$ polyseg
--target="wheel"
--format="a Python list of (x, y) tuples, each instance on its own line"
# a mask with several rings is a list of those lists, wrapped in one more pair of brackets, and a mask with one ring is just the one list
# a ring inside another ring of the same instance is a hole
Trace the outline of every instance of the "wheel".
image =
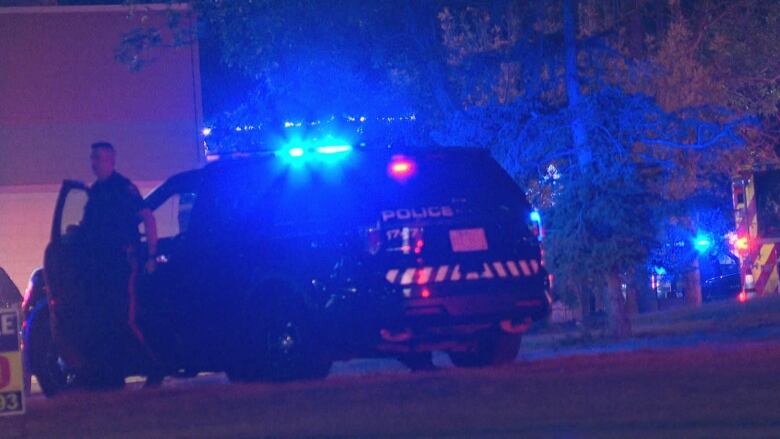
[(69, 370), (57, 351), (51, 332), (48, 304), (44, 301), (35, 306), (26, 320), (23, 333), (24, 345), (24, 356), (25, 362), (31, 372), (36, 378), (45, 396), (52, 397), (59, 393), (72, 387), (75, 379), (75, 374)]
[[(260, 380), (283, 381), (324, 378), (328, 373), (332, 364), (318, 340), (316, 330), (310, 319), (303, 301), (294, 299), (296, 294), (288, 288), (275, 285), (261, 292), (268, 299), (259, 303), (259, 312), (246, 314), (243, 318), (245, 324), (242, 336), (243, 345), (238, 359), (226, 372), (230, 380), (239, 382)], [(258, 310), (258, 306), (251, 306), (246, 309)], [(257, 315), (265, 316), (258, 323)]]
[(454, 365), (458, 367), (466, 367), (470, 368), (490, 366), (497, 366), (511, 363), (516, 359), (519, 349), (521, 338), (520, 334), (507, 334), (496, 330), (481, 335), (476, 342), (476, 346), (473, 350), (465, 352), (450, 352), (449, 355)]
[(436, 370), (437, 368), (433, 363), (431, 352), (412, 352), (399, 356), (397, 359), (412, 371), (427, 371)]

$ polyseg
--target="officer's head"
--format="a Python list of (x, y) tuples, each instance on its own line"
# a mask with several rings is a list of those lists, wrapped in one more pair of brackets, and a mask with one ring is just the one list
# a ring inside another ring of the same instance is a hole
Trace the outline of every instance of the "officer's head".
[(115, 166), (115, 151), (112, 144), (107, 142), (98, 142), (91, 145), (91, 164), (92, 170), (98, 180), (101, 180), (109, 177), (114, 172)]

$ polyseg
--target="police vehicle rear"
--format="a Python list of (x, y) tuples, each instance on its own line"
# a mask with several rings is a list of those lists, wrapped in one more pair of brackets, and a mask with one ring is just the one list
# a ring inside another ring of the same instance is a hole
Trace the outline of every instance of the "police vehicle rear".
[(272, 156), (217, 161), (198, 171), (177, 175), (147, 198), (153, 209), (174, 195), (189, 199), (185, 232), (161, 243), (163, 264), (153, 283), (154, 297), (167, 297), (176, 305), (156, 306), (157, 320), (168, 323), (168, 330), (148, 332), (176, 334), (177, 343), (161, 347), (162, 357), (188, 358), (190, 369), (226, 369), (232, 379), (281, 379), (324, 375), (333, 360), (380, 355), (397, 357), (412, 368), (429, 368), (432, 350), (448, 352), (455, 366), (501, 365), (516, 358), (521, 334), (533, 321), (546, 317), (549, 311), (538, 239), (529, 230), (530, 207), (522, 191), (484, 150), (454, 148), (395, 151), (353, 149), (349, 144), (287, 148)]

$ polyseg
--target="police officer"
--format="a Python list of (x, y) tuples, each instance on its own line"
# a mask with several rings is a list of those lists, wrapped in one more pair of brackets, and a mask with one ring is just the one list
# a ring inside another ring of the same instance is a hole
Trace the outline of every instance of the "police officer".
[(97, 179), (90, 189), (90, 194), (82, 223), (87, 238), (91, 239), (90, 243), (101, 247), (122, 248), (129, 246), (137, 247), (139, 236), (137, 224), (139, 219), (143, 221), (148, 247), (148, 257), (145, 266), (148, 271), (153, 271), (157, 242), (156, 222), (153, 215), (149, 209), (144, 206), (142, 197), (134, 184), (115, 170), (116, 156), (113, 145), (107, 142), (98, 142), (91, 145), (91, 168)]
[(87, 357), (87, 364), (82, 374), (86, 385), (97, 387), (120, 387), (124, 382), (124, 369), (128, 359), (129, 344), (134, 343), (133, 335), (140, 339), (140, 333), (134, 323), (135, 283), (138, 274), (140, 239), (138, 227), (139, 220), (143, 221), (148, 251), (144, 266), (147, 272), (154, 272), (157, 243), (156, 223), (153, 214), (144, 204), (137, 187), (128, 179), (115, 170), (116, 154), (113, 146), (108, 141), (91, 144), (91, 168), (97, 179), (91, 186), (81, 225), (87, 277), (86, 300), (91, 326), (81, 339), (85, 343), (84, 350)]

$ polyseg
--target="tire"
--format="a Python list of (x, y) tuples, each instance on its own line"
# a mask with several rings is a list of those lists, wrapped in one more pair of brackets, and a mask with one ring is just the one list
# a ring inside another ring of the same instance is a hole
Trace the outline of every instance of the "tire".
[[(243, 345), (238, 360), (226, 372), (230, 380), (240, 382), (263, 380), (268, 381), (287, 381), (307, 379), (320, 379), (326, 377), (332, 364), (318, 340), (316, 330), (310, 319), (303, 300), (295, 300), (295, 293), (287, 288), (274, 284), (261, 292), (267, 299), (263, 304), (247, 307), (247, 310), (257, 311), (244, 316)], [(257, 315), (265, 317), (258, 323)]]
[(465, 352), (450, 352), (449, 355), (454, 365), (458, 367), (473, 368), (491, 366), (498, 366), (508, 364), (514, 362), (518, 354), (521, 340), (520, 334), (507, 334), (498, 330), (495, 330), (481, 335), (477, 341), (475, 349)]
[(51, 331), (48, 304), (44, 301), (35, 306), (26, 320), (23, 336), (24, 342), (24, 360), (30, 371), (36, 378), (45, 396), (52, 397), (72, 387), (74, 383), (75, 374), (68, 369), (58, 352)]

